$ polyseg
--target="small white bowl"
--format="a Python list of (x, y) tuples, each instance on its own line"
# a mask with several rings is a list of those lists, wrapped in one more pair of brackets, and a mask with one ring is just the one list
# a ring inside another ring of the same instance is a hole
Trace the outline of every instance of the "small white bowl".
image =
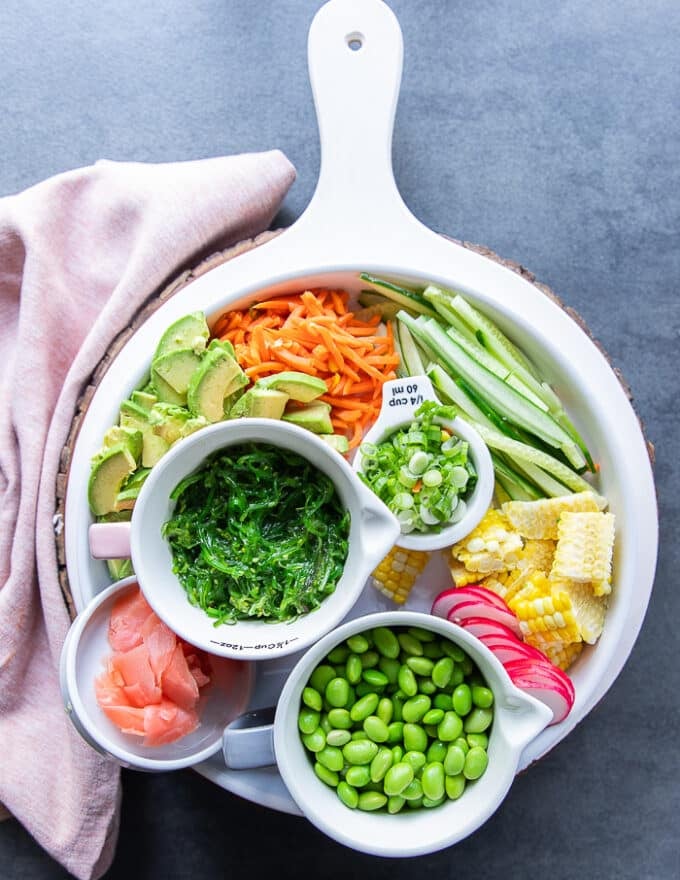
[[(399, 532), (398, 520), (361, 481), (343, 456), (309, 430), (279, 420), (244, 418), (214, 424), (180, 441), (155, 465), (143, 486), (134, 507), (131, 523), (93, 524), (90, 528), (90, 549), (95, 558), (110, 558), (131, 555), (134, 570), (146, 599), (160, 618), (176, 633), (190, 643), (212, 654), (252, 660), (272, 659), (304, 649), (337, 625), (349, 612), (359, 597), (371, 572), (393, 546)], [(272, 445), (294, 452), (303, 457), (331, 479), (343, 505), (350, 513), (349, 549), (343, 572), (333, 593), (324, 599), (319, 608), (290, 621), (245, 620), (218, 626), (202, 609), (191, 604), (182, 585), (172, 570), (172, 551), (160, 531), (175, 509), (170, 494), (184, 478), (200, 468), (210, 454), (249, 441)], [(113, 546), (117, 537), (129, 546)]]
[[(471, 425), (459, 417), (452, 420), (434, 419), (437, 423), (468, 443), (470, 458), (477, 472), (477, 481), (470, 495), (465, 499), (466, 511), (460, 520), (436, 531), (400, 533), (395, 542), (398, 546), (408, 549), (431, 551), (451, 546), (469, 534), (480, 521), (491, 504), (494, 488), (494, 470), (489, 450), (479, 434)], [(387, 381), (383, 386), (381, 409), (378, 418), (364, 438), (364, 443), (379, 444), (396, 431), (414, 422), (416, 410), (426, 400), (440, 402), (428, 377), (419, 376)], [(357, 473), (362, 472), (364, 457), (359, 446), (353, 461), (353, 467)]]
[(254, 685), (254, 665), (244, 661), (211, 657), (212, 680), (201, 692), (198, 708), (200, 723), (196, 730), (171, 743), (157, 746), (144, 746), (138, 737), (123, 733), (105, 714), (97, 702), (94, 685), (95, 679), (105, 669), (105, 659), (113, 653), (108, 638), (108, 626), (113, 605), (125, 593), (137, 588), (137, 578), (129, 577), (114, 584), (96, 596), (76, 618), (69, 630), (60, 657), (60, 684), (63, 701), (70, 718), (79, 733), (93, 748), (125, 767), (152, 772), (168, 771), (194, 765), (207, 759), (220, 749), (225, 725), (244, 712), (249, 703)]
[[(515, 776), (522, 751), (550, 722), (553, 713), (545, 705), (516, 687), (499, 661), (483, 643), (456, 624), (421, 612), (394, 611), (371, 614), (351, 620), (323, 638), (303, 655), (289, 675), (278, 702), (273, 725), (249, 726), (250, 718), (237, 719), (225, 729), (224, 750), (226, 766), (239, 769), (276, 763), (290, 794), (309, 821), (330, 837), (355, 850), (382, 857), (409, 857), (427, 854), (455, 844), (479, 828), (497, 809), (505, 797)], [(368, 812), (350, 809), (341, 802), (335, 790), (317, 778), (309, 755), (302, 742), (297, 724), (302, 693), (314, 669), (332, 649), (350, 636), (379, 626), (392, 627), (420, 627), (446, 637), (463, 649), (474, 662), (494, 695), (494, 716), (489, 736), (487, 769), (481, 777), (468, 785), (459, 800), (447, 800), (432, 809), (405, 810), (393, 815), (386, 812)]]

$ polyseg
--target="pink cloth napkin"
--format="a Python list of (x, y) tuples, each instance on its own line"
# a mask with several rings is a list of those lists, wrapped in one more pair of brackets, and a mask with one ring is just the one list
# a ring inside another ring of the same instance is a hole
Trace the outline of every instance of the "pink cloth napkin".
[(128, 324), (145, 298), (195, 258), (266, 230), (294, 179), (294, 169), (279, 151), (172, 164), (156, 165), (102, 161), (91, 167), (59, 175), (14, 196), (0, 199), (0, 708), (0, 800), (51, 856), (78, 878), (99, 877), (110, 865), (117, 840), (120, 793), (119, 769), (86, 745), (72, 727), (62, 706), (57, 673), (60, 650), (70, 623), (58, 582), (53, 526), (56, 473), (79, 393), (111, 341)]

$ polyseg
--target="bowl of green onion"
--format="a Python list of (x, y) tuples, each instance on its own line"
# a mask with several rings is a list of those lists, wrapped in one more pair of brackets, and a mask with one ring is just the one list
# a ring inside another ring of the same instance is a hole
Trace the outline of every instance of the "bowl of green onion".
[(488, 448), (476, 430), (456, 414), (456, 407), (440, 404), (429, 378), (421, 376), (392, 380), (385, 383), (380, 414), (356, 453), (352, 466), (360, 478), (397, 518), (401, 530), (395, 544), (405, 548), (431, 551), (452, 545), (470, 533), (483, 517), (491, 502), (494, 486), (493, 464)]

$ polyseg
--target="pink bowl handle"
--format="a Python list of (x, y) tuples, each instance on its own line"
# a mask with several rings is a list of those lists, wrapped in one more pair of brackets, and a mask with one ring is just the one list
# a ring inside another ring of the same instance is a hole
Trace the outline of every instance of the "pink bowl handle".
[(131, 554), (130, 549), (130, 534), (131, 524), (127, 522), (119, 522), (117, 523), (93, 523), (89, 529), (89, 546), (92, 557), (96, 559), (110, 559), (129, 558)]

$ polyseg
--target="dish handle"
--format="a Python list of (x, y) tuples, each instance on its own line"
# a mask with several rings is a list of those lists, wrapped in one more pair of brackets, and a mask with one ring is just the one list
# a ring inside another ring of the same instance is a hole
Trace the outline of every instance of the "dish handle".
[(272, 706), (243, 714), (226, 726), (223, 735), (223, 754), (226, 766), (231, 769), (242, 770), (274, 765), (276, 763), (273, 738), (275, 710)]
[(94, 559), (123, 559), (131, 557), (130, 544), (131, 522), (120, 522), (116, 523), (94, 523), (89, 526), (88, 538), (90, 553)]

